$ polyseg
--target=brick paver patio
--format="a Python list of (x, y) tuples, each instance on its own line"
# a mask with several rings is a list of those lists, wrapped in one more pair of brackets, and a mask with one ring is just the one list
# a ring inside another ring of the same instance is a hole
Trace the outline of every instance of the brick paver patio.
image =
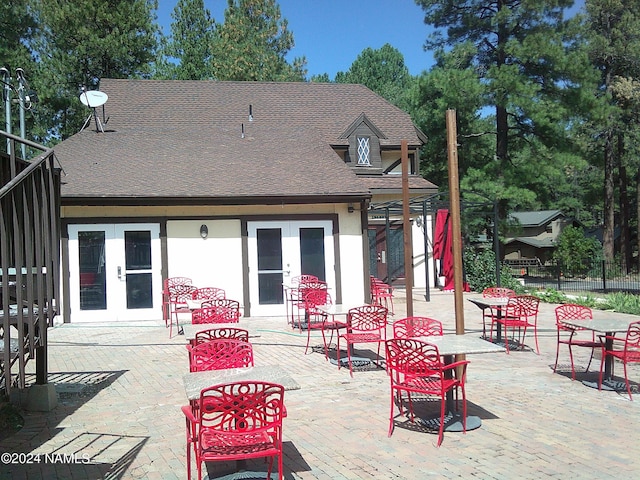
[[(302, 388), (285, 393), (288, 415), (284, 424), (285, 450), (285, 479), (407, 479), (474, 478), (491, 479), (594, 478), (635, 478), (640, 470), (640, 393), (632, 403), (626, 395), (589, 388), (578, 381), (571, 381), (567, 350), (561, 350), (561, 370), (554, 375), (555, 340), (554, 305), (542, 304), (539, 320), (540, 357), (531, 350), (469, 356), (467, 394), (470, 413), (482, 417), (482, 427), (466, 433), (446, 433), (441, 448), (434, 446), (438, 435), (396, 426), (392, 437), (388, 439), (389, 388), (385, 370), (355, 371), (354, 376), (326, 361), (320, 347), (304, 356), (306, 334), (291, 329), (283, 318), (250, 319), (260, 336), (253, 339), (256, 364), (279, 364), (293, 376)], [(0, 453), (12, 453), (21, 464), (0, 464), (0, 479), (182, 479), (186, 477), (184, 420), (180, 408), (186, 400), (181, 376), (189, 370), (184, 336), (172, 337), (160, 321), (135, 324), (66, 324), (49, 330), (49, 371), (59, 393), (59, 406), (50, 413), (26, 413), (24, 429), (0, 443)], [(414, 314), (430, 316), (444, 321), (445, 333), (455, 333), (454, 294), (432, 291), (428, 304), (420, 291), (414, 293)], [(480, 309), (464, 300), (466, 331), (481, 334), (482, 328)], [(252, 478), (245, 472), (234, 473), (234, 464), (209, 465), (210, 478)], [(576, 349), (576, 368), (580, 373), (588, 362), (589, 349)], [(406, 307), (402, 291), (397, 291), (395, 318), (403, 318)], [(248, 470), (266, 470), (263, 460), (248, 463)], [(640, 369), (633, 367), (630, 378), (640, 381)], [(312, 345), (321, 346), (320, 334), (313, 332)], [(597, 357), (590, 368), (597, 372), (600, 363)], [(533, 337), (528, 337), (527, 344), (533, 346)]]

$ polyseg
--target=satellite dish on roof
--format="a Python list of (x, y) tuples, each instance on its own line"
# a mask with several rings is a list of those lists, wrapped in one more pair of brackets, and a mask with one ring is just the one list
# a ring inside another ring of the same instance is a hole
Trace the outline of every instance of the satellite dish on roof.
[(106, 93), (96, 90), (92, 91), (84, 90), (80, 95), (80, 101), (86, 106), (91, 108), (95, 108), (103, 105), (108, 101), (108, 96)]
[[(100, 132), (104, 133), (104, 128), (96, 112), (96, 107), (102, 106), (103, 112), (103, 119), (104, 117), (104, 106), (108, 99), (108, 95), (106, 93), (96, 90), (90, 91), (82, 87), (82, 91), (79, 97), (82, 104), (92, 109), (92, 111), (85, 121), (81, 131), (85, 129), (90, 123), (92, 118), (94, 118), (96, 126), (96, 132)], [(104, 122), (106, 124), (108, 120), (107, 118)]]

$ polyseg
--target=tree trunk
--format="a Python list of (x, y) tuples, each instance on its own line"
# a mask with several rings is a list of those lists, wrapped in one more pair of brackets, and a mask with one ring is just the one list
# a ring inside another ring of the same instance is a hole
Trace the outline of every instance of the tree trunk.
[(617, 138), (618, 142), (617, 155), (619, 176), (618, 176), (620, 203), (620, 246), (621, 268), (624, 273), (628, 273), (631, 265), (631, 245), (629, 221), (630, 217), (630, 208), (627, 187), (628, 181), (626, 167), (624, 164), (624, 134), (618, 133)]
[[(640, 222), (640, 168), (636, 173), (636, 217)], [(639, 264), (636, 266), (640, 273), (640, 226), (638, 229), (639, 234), (637, 236), (637, 247), (638, 253), (637, 257)]]
[(614, 240), (615, 218), (614, 178), (615, 164), (615, 157), (613, 145), (613, 133), (609, 130), (606, 135), (604, 150), (604, 214), (603, 247), (605, 260), (609, 262), (613, 261), (614, 257)]

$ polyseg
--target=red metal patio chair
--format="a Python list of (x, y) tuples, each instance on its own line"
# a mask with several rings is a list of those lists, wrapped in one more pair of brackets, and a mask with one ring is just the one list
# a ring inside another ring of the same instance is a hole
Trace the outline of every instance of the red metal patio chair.
[[(482, 296), (486, 298), (510, 298), (516, 296), (516, 292), (514, 290), (504, 287), (488, 287), (483, 290)], [(483, 329), (483, 333), (482, 337), (486, 339), (486, 320), (491, 318), (491, 309), (489, 309), (489, 313), (486, 312), (487, 308), (482, 310)], [(496, 309), (500, 309), (502, 307), (495, 307)]]
[(231, 327), (215, 327), (197, 332), (187, 347), (188, 351), (192, 347), (201, 343), (212, 340), (224, 338), (234, 339), (249, 342), (249, 335), (246, 329)]
[(278, 384), (256, 381), (245, 381), (213, 386), (202, 390), (198, 404), (183, 406), (182, 410), (186, 418), (187, 460), (187, 476), (191, 479), (191, 454), (192, 448), (197, 466), (198, 480), (202, 480), (202, 463), (207, 462), (234, 461), (266, 457), (269, 461), (266, 478), (271, 478), (273, 462), (277, 457), (278, 479), (283, 480), (282, 422), (285, 416), (284, 397), (284, 387)]
[(170, 338), (172, 334), (173, 325), (174, 321), (180, 333), (179, 314), (189, 314), (191, 312), (186, 303), (187, 299), (192, 299), (193, 293), (197, 288), (196, 286), (185, 284), (178, 284), (174, 285), (169, 285), (168, 290), (170, 310)]
[(371, 291), (372, 303), (376, 303), (383, 306), (389, 310), (392, 315), (394, 314), (393, 296), (393, 287), (390, 285), (385, 283), (381, 280), (375, 277), (371, 277)]
[(365, 343), (377, 343), (377, 359), (379, 365), (380, 355), (380, 345), (386, 338), (386, 331), (388, 312), (386, 307), (379, 305), (365, 305), (350, 309), (347, 315), (347, 327), (346, 332), (338, 336), (337, 354), (338, 366), (340, 369), (340, 339), (346, 340), (346, 346), (350, 375), (353, 376), (353, 371), (351, 350), (354, 344)]
[[(298, 309), (297, 318), (297, 324), (299, 332), (302, 333), (303, 323), (303, 315), (305, 321), (307, 320), (306, 303), (306, 299), (309, 294), (314, 291), (318, 291), (315, 302), (324, 303), (321, 298), (328, 296), (328, 284), (325, 282), (317, 280), (313, 281), (311, 280), (299, 284), (297, 290), (298, 300), (293, 307)], [(295, 325), (295, 319), (294, 321), (294, 327)]]
[(200, 331), (196, 333), (193, 342), (194, 345), (216, 339), (225, 339), (223, 338), (241, 340), (247, 342), (249, 341), (249, 335), (248, 330), (240, 328), (230, 327), (215, 327), (209, 329)]
[(391, 437), (394, 427), (394, 419), (395, 403), (403, 416), (403, 392), (407, 392), (410, 422), (414, 423), (414, 411), (411, 397), (412, 393), (421, 395), (436, 396), (440, 398), (440, 413), (438, 437), (438, 446), (442, 443), (446, 414), (446, 397), (449, 392), (457, 394), (459, 389), (462, 395), (462, 416), (463, 432), (466, 432), (466, 413), (467, 409), (465, 389), (466, 369), (470, 361), (460, 361), (446, 365), (442, 362), (437, 346), (415, 339), (396, 338), (385, 341), (385, 347), (387, 368), (390, 374), (391, 396), (390, 420), (388, 436)]
[[(320, 330), (322, 335), (325, 357), (328, 360), (328, 345), (326, 339), (326, 331), (331, 330), (331, 337), (329, 343), (332, 341), (334, 331), (342, 328), (346, 328), (346, 323), (342, 322), (337, 322), (328, 320), (328, 315), (324, 312), (318, 309), (318, 307), (332, 305), (332, 300), (330, 294), (324, 289), (309, 289), (305, 294), (305, 312), (307, 332), (307, 342), (305, 350), (306, 355), (310, 342), (311, 330)], [(338, 324), (342, 325), (341, 328)]]
[[(604, 348), (601, 362), (599, 378), (599, 389), (601, 389), (604, 366), (606, 361), (606, 356), (611, 356), (623, 363), (626, 388), (628, 394), (631, 401), (633, 400), (628, 376), (627, 365), (630, 363), (640, 363), (640, 321), (630, 323), (626, 335), (624, 339), (613, 336), (605, 336), (604, 338), (609, 339), (613, 341), (613, 346), (611, 350)], [(615, 349), (616, 344), (623, 348)], [(613, 375), (613, 365), (612, 367), (612, 377)]]
[(224, 289), (216, 287), (201, 287), (193, 292), (193, 299), (197, 300), (214, 299), (226, 299), (226, 294)]
[(239, 302), (231, 299), (209, 299), (202, 302), (201, 307), (192, 311), (192, 324), (215, 323), (237, 323), (241, 315)]
[(518, 331), (518, 343), (523, 347), (527, 329), (533, 328), (536, 347), (536, 353), (539, 354), (539, 350), (537, 332), (537, 321), (540, 299), (530, 295), (518, 295), (509, 299), (506, 305), (502, 310), (502, 315), (498, 316), (497, 312), (492, 311), (492, 318), (490, 338), (493, 340), (493, 327), (495, 323), (501, 324), (504, 330), (504, 337), (507, 354), (510, 352), (507, 328), (513, 328), (514, 340), (516, 328)]
[(296, 316), (298, 320), (298, 328), (300, 327), (299, 323), (300, 319), (300, 311), (304, 309), (304, 298), (302, 289), (306, 283), (320, 282), (317, 276), (309, 274), (303, 274), (297, 276), (291, 277), (291, 283), (288, 287), (286, 292), (286, 303), (287, 313), (289, 313), (289, 306), (291, 309), (289, 319), (291, 325), (294, 329), (296, 325)]
[(163, 318), (165, 322), (165, 326), (169, 328), (169, 323), (172, 319), (171, 314), (170, 293), (169, 288), (171, 286), (180, 284), (185, 285), (192, 285), (192, 279), (187, 277), (169, 277), (163, 281), (163, 288), (162, 292), (163, 304)]
[(595, 338), (595, 332), (590, 331), (588, 338), (580, 338), (579, 335), (585, 329), (564, 324), (562, 320), (587, 320), (593, 318), (592, 310), (588, 307), (575, 304), (564, 304), (556, 307), (555, 311), (557, 334), (557, 340), (556, 357), (554, 367), (554, 372), (557, 370), (560, 345), (563, 344), (568, 346), (571, 364), (572, 380), (575, 380), (575, 371), (572, 348), (574, 346), (591, 348), (591, 355), (586, 370), (588, 370), (592, 360), (595, 348), (604, 348), (603, 343)]
[(413, 316), (397, 320), (392, 324), (394, 338), (411, 338), (437, 335), (443, 335), (442, 323), (438, 320), (426, 317)]
[(247, 367), (254, 366), (253, 348), (251, 343), (242, 340), (223, 338), (215, 339), (193, 346), (189, 351), (190, 372)]

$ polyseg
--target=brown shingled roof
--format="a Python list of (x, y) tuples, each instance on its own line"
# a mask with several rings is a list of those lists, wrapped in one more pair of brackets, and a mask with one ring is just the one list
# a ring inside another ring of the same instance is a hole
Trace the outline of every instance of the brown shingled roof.
[[(387, 137), (380, 142), (382, 146), (398, 145), (405, 138), (411, 146), (422, 143), (408, 115), (363, 86), (350, 84), (129, 80), (103, 79), (99, 88), (110, 97), (105, 107), (109, 120), (104, 133), (98, 133), (91, 126), (57, 145), (54, 150), (66, 174), (62, 190), (63, 200), (95, 198), (124, 199), (138, 198), (159, 199), (214, 199), (227, 202), (252, 202), (283, 197), (304, 198), (367, 198), (370, 194), (367, 185), (353, 173), (330, 146), (346, 144), (339, 136), (363, 112)], [(254, 121), (249, 121), (250, 104)], [(240, 138), (243, 123), (245, 136)]]

